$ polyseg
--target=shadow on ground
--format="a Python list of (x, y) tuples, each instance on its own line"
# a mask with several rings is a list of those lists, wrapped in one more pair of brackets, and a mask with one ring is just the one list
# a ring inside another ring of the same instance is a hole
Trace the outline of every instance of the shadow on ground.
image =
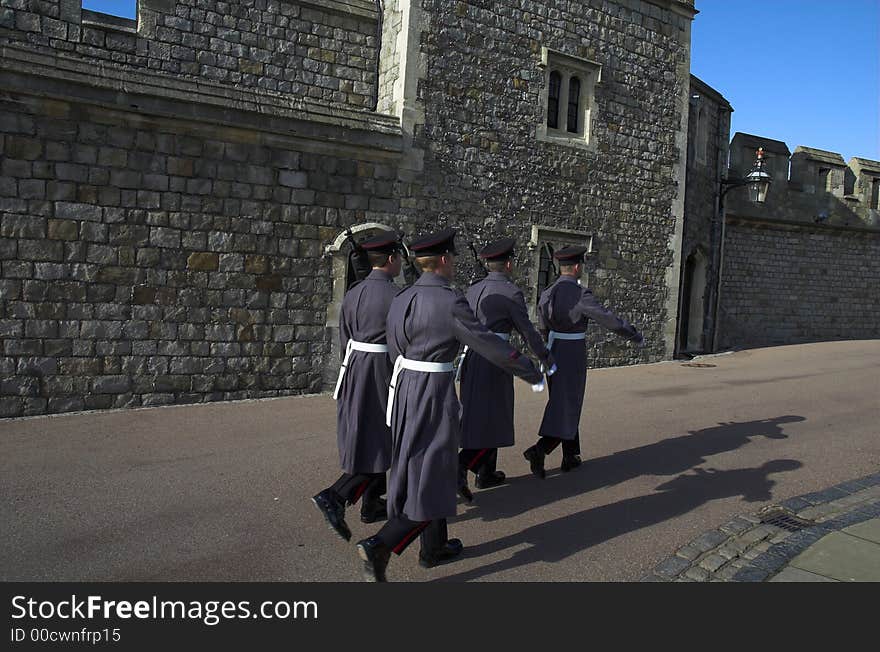
[(775, 483), (769, 475), (798, 469), (803, 465), (796, 460), (779, 459), (767, 462), (759, 467), (723, 471), (697, 468), (657, 487), (658, 492), (586, 510), (536, 525), (523, 531), (482, 544), (465, 548), (465, 557), (471, 558), (489, 555), (510, 549), (516, 550), (510, 557), (478, 568), (445, 577), (436, 581), (462, 581), (473, 580), (521, 566), (542, 562), (558, 562), (593, 546), (626, 533), (682, 515), (711, 500), (739, 496), (746, 502), (768, 501), (772, 498), (771, 489)]
[(543, 482), (529, 475), (513, 478), (505, 485), (476, 495), (475, 505), (455, 521), (476, 519), (493, 520), (513, 517), (535, 508), (645, 475), (678, 475), (673, 479), (658, 486), (657, 492), (593, 508), (536, 525), (523, 531), (482, 544), (466, 547), (464, 556), (471, 558), (494, 554), (509, 549), (516, 549), (512, 556), (485, 566), (442, 578), (437, 581), (460, 581), (471, 580), (536, 562), (556, 562), (617, 536), (685, 514), (712, 500), (740, 496), (745, 502), (760, 502), (772, 499), (771, 489), (775, 483), (769, 475), (798, 469), (803, 465), (796, 460), (780, 459), (769, 461), (759, 467), (723, 471), (699, 468), (709, 456), (738, 449), (755, 438), (786, 439), (782, 425), (806, 420), (803, 416), (786, 415), (768, 419), (726, 423), (599, 458), (587, 460), (578, 471), (567, 474), (553, 473)]
[(644, 475), (669, 476), (685, 472), (706, 463), (706, 457), (735, 450), (748, 443), (754, 438), (783, 439), (789, 437), (781, 430), (784, 424), (805, 421), (803, 416), (785, 415), (779, 417), (743, 422), (722, 423), (714, 427), (691, 431), (686, 435), (665, 439), (658, 442), (593, 459), (586, 459), (580, 468), (572, 473), (562, 474), (557, 471), (560, 458), (559, 448), (547, 458), (548, 479), (541, 481), (529, 474), (510, 478), (506, 484), (489, 491), (476, 491), (474, 505), (454, 521), (459, 522), (480, 518), (486, 521), (511, 518), (533, 509), (604, 487), (612, 486)]

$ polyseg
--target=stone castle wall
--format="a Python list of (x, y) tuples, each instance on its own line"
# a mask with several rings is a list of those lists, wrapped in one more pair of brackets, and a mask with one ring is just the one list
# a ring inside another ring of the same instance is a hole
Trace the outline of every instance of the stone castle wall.
[[(689, 69), (690, 18), (658, 3), (589, 1), (573, 3), (554, 0), (457, 2), (449, 0), (425, 0), (422, 56), (429, 75), (418, 83), (426, 117), (423, 131), (416, 130), (417, 144), (424, 148), (424, 193), (415, 215), (461, 227), (463, 241), (509, 236), (528, 244), (532, 227), (567, 229), (591, 234), (593, 250), (589, 263), (589, 283), (598, 297), (646, 332), (653, 360), (672, 353), (666, 331), (670, 320), (674, 327), (677, 290), (666, 277), (671, 267), (676, 268), (683, 208), (685, 131)], [(595, 86), (596, 111), (592, 120), (591, 148), (574, 147), (538, 140), (535, 131), (544, 118), (545, 68), (542, 64), (542, 48), (601, 63), (601, 81)], [(591, 365), (630, 364), (639, 359), (629, 346), (611, 334), (592, 331)], [(537, 253), (520, 246), (516, 262), (521, 271), (518, 281), (529, 299), (535, 296)]]
[(768, 223), (733, 219), (727, 225), (721, 295), (723, 323), (721, 333), (721, 348), (764, 346), (845, 339), (874, 339), (880, 337), (880, 234), (836, 228), (825, 228)]
[(99, 62), (114, 62), (133, 68), (213, 81), (241, 88), (258, 88), (360, 107), (372, 107), (375, 102), (378, 44), (376, 3), (371, 0), (239, 0), (226, 2), (215, 0), (138, 0), (138, 20), (128, 20), (80, 10), (80, 0), (7, 0), (0, 9), (0, 36)]
[[(718, 190), (717, 180), (726, 167), (729, 149), (728, 145), (732, 107), (721, 95), (696, 77), (691, 77), (688, 127), (688, 148), (685, 220), (682, 244), (682, 292), (679, 304), (678, 352), (689, 349), (688, 340), (697, 341), (696, 350), (711, 350), (714, 334), (714, 306), (717, 287), (720, 255), (721, 224), (717, 214)], [(699, 290), (687, 285), (686, 272), (689, 259), (702, 261), (706, 265), (705, 288), (701, 297), (694, 297), (690, 294)], [(699, 308), (692, 310), (692, 305), (702, 304), (702, 325), (696, 314), (691, 318), (690, 312), (699, 312)], [(684, 318), (685, 310), (689, 315), (686, 325)]]
[[(518, 240), (519, 281), (533, 302), (537, 252), (527, 247), (534, 227), (589, 233), (593, 245), (589, 281), (599, 297), (646, 332), (650, 346), (639, 355), (614, 337), (593, 333), (592, 365), (623, 364), (669, 356), (669, 323), (674, 327), (677, 286), (669, 280), (677, 262), (682, 217), (690, 18), (679, 1), (502, 2), (388, 1), (382, 19), (384, 61), (363, 69), (372, 87), (346, 87), (342, 54), (369, 59), (378, 17), (364, 16), (366, 2), (240, 2), (251, 24), (235, 23), (240, 42), (273, 37), (286, 10), (305, 20), (318, 4), (333, 28), (337, 60), (314, 72), (299, 41), (278, 78), (265, 61), (261, 74), (241, 68), (258, 60), (259, 41), (222, 74), (208, 74), (208, 53), (217, 56), (235, 38), (210, 21), (223, 2), (142, 0), (133, 52), (107, 53), (112, 30), (88, 25), (77, 1), (9, 0), (0, 9), (0, 270), (0, 416), (15, 416), (89, 409), (192, 402), (322, 391), (335, 366), (333, 310), (344, 283), (326, 249), (347, 226), (377, 223), (414, 235), (447, 224), (459, 228), (462, 253), (458, 284), (466, 285), (472, 275), (465, 244), (513, 234)], [(590, 149), (539, 141), (544, 47), (601, 63)], [(180, 44), (158, 38), (163, 53), (193, 47), (197, 61), (151, 55), (150, 10), (156, 26), (180, 32)], [(205, 49), (189, 36), (210, 23), (218, 30)], [(366, 38), (361, 56), (345, 52), (355, 33)], [(103, 47), (83, 40), (86, 28), (104, 31)], [(296, 29), (291, 13), (285, 29), (312, 34), (319, 19)], [(340, 88), (322, 86), (318, 75), (339, 80)], [(377, 98), (384, 115), (365, 109)]]
[[(797, 146), (792, 156), (789, 176), (789, 152), (784, 143), (738, 132), (731, 143), (731, 178), (745, 174), (754, 158), (754, 147), (766, 144), (772, 166), (773, 181), (764, 206), (748, 203), (741, 188), (728, 194), (720, 302), (720, 344), (722, 348), (762, 346), (826, 340), (880, 338), (880, 215), (868, 189), (880, 181), (880, 163), (856, 158), (848, 167), (838, 153)], [(859, 181), (857, 194), (845, 185), (848, 173)]]

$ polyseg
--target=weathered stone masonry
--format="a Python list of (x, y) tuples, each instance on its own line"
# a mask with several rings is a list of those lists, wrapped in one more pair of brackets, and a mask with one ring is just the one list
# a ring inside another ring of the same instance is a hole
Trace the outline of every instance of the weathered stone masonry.
[[(670, 268), (677, 267), (675, 241), (683, 216), (684, 151), (691, 15), (681, 11), (680, 3), (666, 3), (666, 8), (643, 2), (465, 2), (425, 0), (422, 55), (427, 74), (418, 87), (426, 115), (423, 135), (416, 131), (417, 143), (425, 148), (423, 216), (462, 227), (463, 239), (508, 235), (526, 244), (532, 225), (591, 233), (594, 251), (589, 282), (598, 296), (649, 333), (653, 360), (671, 352), (672, 338), (665, 332), (670, 319), (674, 330), (676, 289), (665, 276)], [(568, 147), (536, 140), (535, 129), (544, 119), (542, 47), (602, 63), (602, 81), (597, 86), (590, 148)], [(630, 346), (599, 331), (590, 334), (595, 344), (590, 357), (598, 365), (619, 364), (635, 360)], [(520, 246), (517, 262), (523, 271), (520, 282), (534, 298), (533, 280), (524, 272), (535, 267), (535, 254)]]
[(764, 206), (747, 203), (741, 190), (731, 190), (725, 213), (724, 256), (722, 264), (719, 315), (719, 343), (722, 348), (762, 346), (843, 339), (880, 338), (880, 213), (872, 203), (869, 189), (880, 183), (880, 163), (856, 158), (847, 165), (839, 154), (800, 146), (790, 155), (784, 143), (737, 132), (731, 143), (731, 178), (744, 175), (754, 155), (754, 147), (765, 143), (774, 180)]
[[(683, 212), (684, 155), (690, 16), (687, 4), (677, 1), (503, 2), (387, 1), (381, 23), (372, 1), (305, 2), (141, 0), (136, 26), (80, 11), (78, 1), (1, 0), (0, 5), (0, 270), (0, 416), (13, 416), (73, 410), (260, 397), (322, 390), (334, 361), (332, 323), (335, 268), (323, 253), (346, 226), (375, 222), (413, 234), (448, 223), (479, 245), (491, 237), (514, 235), (519, 243), (520, 280), (533, 300), (535, 252), (527, 247), (534, 226), (577, 231), (591, 237), (590, 285), (616, 309), (644, 329), (651, 343), (640, 359), (654, 360), (671, 354), (670, 323), (674, 331), (678, 254)], [(590, 148), (567, 148), (536, 140), (543, 90), (542, 47), (601, 63)], [(639, 359), (633, 350), (595, 332), (594, 364), (625, 364)], [(467, 283), (470, 265), (463, 264), (459, 282)]]

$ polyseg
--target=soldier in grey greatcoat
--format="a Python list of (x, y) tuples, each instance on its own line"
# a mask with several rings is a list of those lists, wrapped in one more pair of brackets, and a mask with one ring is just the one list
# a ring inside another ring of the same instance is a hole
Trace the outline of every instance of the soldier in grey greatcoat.
[(449, 285), (454, 273), (454, 230), (447, 229), (412, 242), (410, 246), (423, 273), (416, 283), (398, 294), (392, 302), (387, 319), (387, 338), (390, 354), (395, 364), (389, 391), (388, 419), (393, 435), (392, 458), (388, 496), (389, 520), (377, 534), (356, 544), (364, 563), (364, 576), (371, 581), (385, 581), (385, 571), (392, 552), (400, 554), (417, 535), (421, 536), (420, 565), (429, 567), (458, 556), (463, 548), (460, 540), (447, 538), (446, 519), (456, 514), (457, 454), (460, 442), (460, 406), (455, 391), (452, 364), (462, 343), (497, 365), (531, 383), (539, 383), (543, 377), (527, 357), (522, 356), (481, 324), (470, 308), (463, 294)]
[(580, 285), (583, 257), (587, 247), (574, 246), (561, 249), (554, 254), (560, 265), (560, 275), (556, 282), (542, 292), (538, 303), (539, 328), (545, 336), (558, 366), (556, 373), (548, 379), (549, 397), (539, 431), (539, 441), (523, 453), (529, 462), (532, 473), (541, 478), (545, 477), (544, 458), (561, 443), (563, 454), (561, 471), (567, 472), (580, 465), (579, 425), (586, 383), (587, 363), (585, 340), (588, 321), (592, 319), (601, 326), (643, 346), (644, 338), (633, 326), (602, 306), (588, 289)]
[(367, 277), (351, 286), (343, 298), (339, 320), (340, 349), (343, 358), (334, 394), (337, 404), (337, 439), (340, 462), (343, 473), (336, 483), (316, 495), (312, 499), (334, 531), (346, 540), (350, 540), (351, 532), (344, 519), (346, 503), (352, 505), (362, 498), (360, 521), (370, 523), (387, 518), (385, 501), (380, 497), (386, 490), (385, 474), (391, 464), (391, 432), (385, 421), (387, 389), (393, 371), (386, 340), (386, 320), (389, 306), (399, 289), (392, 281), (401, 271), (401, 244), (396, 233), (388, 232), (363, 241), (360, 245), (366, 252), (372, 269)]
[[(467, 485), (467, 471), (476, 474), (476, 486), (482, 489), (503, 483), (506, 477), (502, 471), (496, 470), (498, 448), (514, 445), (514, 388), (512, 376), (473, 351), (466, 350), (460, 368), (460, 394), (462, 406), (462, 449), (459, 454), (459, 492), (468, 502), (473, 498)], [(489, 271), (486, 277), (470, 286), (466, 294), (469, 305), (481, 322), (499, 338), (508, 341), (512, 330), (517, 329), (546, 370), (553, 369), (553, 357), (541, 336), (530, 321), (523, 294), (511, 279), (515, 239), (507, 238), (489, 244), (480, 251), (479, 257), (485, 260)]]

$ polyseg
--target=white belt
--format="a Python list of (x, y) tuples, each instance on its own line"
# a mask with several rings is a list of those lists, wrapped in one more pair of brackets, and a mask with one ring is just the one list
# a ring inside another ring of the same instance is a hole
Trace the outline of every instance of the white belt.
[(385, 344), (376, 344), (361, 342), (349, 339), (346, 348), (343, 360), (341, 364), (337, 381), (333, 395), (334, 400), (337, 400), (344, 375), (346, 371), (352, 350), (374, 353), (388, 353), (388, 346)]
[(402, 356), (398, 356), (395, 362), (390, 384), (389, 387), (388, 402), (386, 414), (386, 425), (391, 426), (391, 418), (394, 400), (396, 386), (399, 374), (402, 369), (432, 373), (444, 373), (453, 371), (453, 362), (430, 362), (407, 359)]
[(550, 330), (547, 344), (548, 350), (551, 349), (555, 340), (586, 340), (586, 332), (572, 333), (563, 333)]
[[(460, 381), (461, 372), (464, 359), (466, 355), (469, 350), (469, 348), (466, 344), (463, 350), (458, 359), (458, 364), (456, 370), (455, 380), (456, 382)], [(505, 341), (509, 341), (511, 337), (510, 333), (493, 332), (494, 335)]]

